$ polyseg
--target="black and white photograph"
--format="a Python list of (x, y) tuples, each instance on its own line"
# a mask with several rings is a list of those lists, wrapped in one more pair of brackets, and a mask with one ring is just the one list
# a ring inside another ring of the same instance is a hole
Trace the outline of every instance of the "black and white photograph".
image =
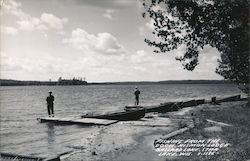
[(250, 77), (249, 30), (249, 6), (250, 0), (0, 0), (0, 146), (0, 161), (7, 161), (250, 161), (250, 130), (249, 81)]

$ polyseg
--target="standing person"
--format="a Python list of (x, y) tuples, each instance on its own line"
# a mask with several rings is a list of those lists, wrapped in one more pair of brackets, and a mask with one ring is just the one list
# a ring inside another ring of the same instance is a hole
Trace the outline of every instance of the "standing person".
[(47, 103), (47, 108), (49, 117), (52, 117), (50, 116), (54, 117), (54, 96), (53, 96), (51, 91), (49, 91), (49, 95), (46, 99)]
[(135, 94), (135, 105), (139, 105), (139, 98), (140, 92), (138, 88), (136, 87), (134, 94)]

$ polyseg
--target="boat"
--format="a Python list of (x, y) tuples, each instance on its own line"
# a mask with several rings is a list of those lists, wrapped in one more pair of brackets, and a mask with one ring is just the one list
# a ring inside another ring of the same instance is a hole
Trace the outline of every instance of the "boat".
[(144, 117), (145, 115), (145, 109), (143, 108), (144, 109), (137, 110), (125, 111), (109, 113), (101, 115), (83, 115), (80, 117), (85, 118), (92, 118), (105, 119), (114, 120), (123, 121), (138, 120)]
[(182, 104), (184, 103), (182, 102), (175, 102), (171, 107), (172, 112), (173, 111), (177, 111), (183, 108)]
[(184, 102), (183, 102), (181, 106), (182, 106), (182, 108), (194, 106), (197, 106), (196, 100), (192, 100)]
[(125, 106), (124, 110), (127, 111), (135, 111), (144, 109), (144, 107), (143, 106), (139, 106), (135, 105), (136, 106)]
[(165, 103), (162, 103), (159, 105), (150, 106), (146, 107), (146, 111), (147, 113), (151, 112), (155, 112), (162, 113), (174, 111), (173, 107), (175, 104), (175, 102), (169, 102)]
[(199, 105), (204, 104), (205, 103), (205, 99), (198, 99), (200, 100), (196, 100), (196, 104)]
[(222, 99), (218, 99), (217, 102), (219, 103), (224, 102), (228, 102), (239, 101), (241, 99), (241, 95), (234, 95), (236, 96), (227, 97)]

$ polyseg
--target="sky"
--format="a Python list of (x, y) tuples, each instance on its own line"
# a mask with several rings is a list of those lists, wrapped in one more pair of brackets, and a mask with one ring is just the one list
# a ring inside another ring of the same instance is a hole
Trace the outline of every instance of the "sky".
[(200, 51), (199, 64), (193, 72), (185, 70), (180, 62), (175, 60), (175, 56), (184, 54), (186, 49), (182, 45), (176, 50), (165, 53), (153, 53), (154, 48), (147, 45), (144, 41), (145, 38), (150, 37), (153, 27), (152, 20), (142, 17), (142, 13), (143, 9), (141, 0), (1, 0), (1, 48), (0, 52), (1, 70), (1, 79), (30, 80), (37, 80), (46, 81), (50, 79), (53, 81), (57, 81), (59, 77), (70, 79), (74, 77), (85, 77), (88, 82), (105, 82), (128, 81), (150, 81), (173, 80), (222, 79), (222, 77), (215, 73), (215, 69), (218, 65), (219, 52), (215, 49), (209, 46)]

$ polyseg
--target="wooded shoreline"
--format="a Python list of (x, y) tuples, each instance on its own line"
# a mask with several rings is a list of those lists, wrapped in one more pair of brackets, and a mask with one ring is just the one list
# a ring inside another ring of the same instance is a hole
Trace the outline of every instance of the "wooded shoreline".
[(84, 83), (73, 82), (73, 80), (62, 84), (63, 83), (58, 83), (58, 81), (26, 81), (18, 80), (4, 79), (0, 79), (0, 86), (38, 86), (43, 85), (47, 86), (66, 85), (137, 85), (156, 84), (230, 84), (231, 82), (227, 80), (175, 80), (157, 81), (136, 81), (118, 82), (90, 82), (84, 81)]

